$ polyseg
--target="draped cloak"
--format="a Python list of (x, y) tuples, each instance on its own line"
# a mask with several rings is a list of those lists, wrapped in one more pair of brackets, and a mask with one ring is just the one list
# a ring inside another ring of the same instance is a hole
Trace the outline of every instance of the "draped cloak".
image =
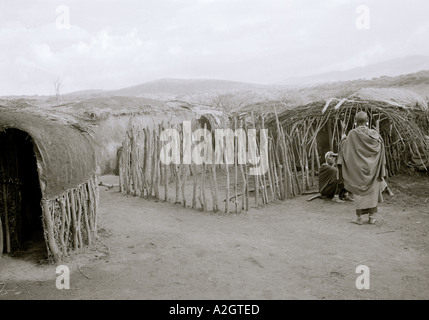
[(381, 194), (382, 188), (382, 182), (386, 175), (386, 170), (385, 149), (383, 140), (377, 131), (363, 126), (360, 126), (351, 130), (346, 138), (341, 143), (337, 162), (341, 167), (345, 188), (350, 191), (355, 195), (355, 201), (356, 209), (365, 209), (377, 207), (378, 203), (384, 201)]
[(332, 198), (335, 194), (336, 188), (337, 190), (338, 178), (338, 169), (325, 163), (320, 167), (319, 172), (319, 192), (323, 196), (329, 197)]

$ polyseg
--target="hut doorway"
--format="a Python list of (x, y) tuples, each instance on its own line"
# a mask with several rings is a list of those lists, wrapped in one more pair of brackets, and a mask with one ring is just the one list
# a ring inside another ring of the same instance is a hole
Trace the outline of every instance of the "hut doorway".
[(0, 214), (2, 226), (0, 244), (0, 250), (14, 257), (20, 257), (26, 259), (39, 261), (41, 259), (46, 258), (47, 252), (43, 233), (41, 199), (42, 198), (37, 167), (37, 162), (35, 152), (35, 147), (32, 139), (26, 132), (16, 129), (7, 129), (0, 133)]

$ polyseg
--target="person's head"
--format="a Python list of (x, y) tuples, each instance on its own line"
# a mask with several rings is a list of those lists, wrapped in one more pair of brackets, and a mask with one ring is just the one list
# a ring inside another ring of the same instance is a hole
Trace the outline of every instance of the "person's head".
[(338, 154), (335, 153), (331, 151), (328, 151), (325, 155), (326, 164), (327, 163), (331, 165), (336, 163), (336, 161)]
[(358, 126), (367, 125), (368, 121), (368, 117), (366, 113), (367, 112), (361, 111), (357, 113), (355, 117), (355, 121)]

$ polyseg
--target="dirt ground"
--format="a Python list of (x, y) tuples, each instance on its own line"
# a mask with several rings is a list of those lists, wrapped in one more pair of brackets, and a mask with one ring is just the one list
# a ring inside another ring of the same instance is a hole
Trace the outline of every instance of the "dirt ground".
[[(429, 175), (393, 176), (389, 181), (394, 197), (385, 195), (385, 202), (379, 205), (378, 222), (374, 225), (357, 225), (350, 222), (354, 217), (354, 204), (350, 202), (338, 204), (322, 199), (307, 201), (312, 195), (304, 195), (258, 208), (252, 207), (248, 212), (236, 214), (214, 213), (188, 209), (169, 203), (121, 195), (117, 187), (110, 189), (100, 186), (99, 239), (95, 246), (63, 261), (70, 269), (70, 290), (56, 288), (56, 265), (45, 263), (40, 252), (44, 247), (34, 247), (13, 256), (5, 255), (0, 260), (0, 300), (35, 299), (153, 299), (167, 300), (232, 299), (256, 299), (269, 300), (374, 299), (429, 299)], [(370, 289), (356, 289), (355, 281), (359, 275), (355, 269), (360, 265), (368, 266), (370, 273)], [(99, 179), (106, 183), (118, 184), (118, 176), (104, 176)]]

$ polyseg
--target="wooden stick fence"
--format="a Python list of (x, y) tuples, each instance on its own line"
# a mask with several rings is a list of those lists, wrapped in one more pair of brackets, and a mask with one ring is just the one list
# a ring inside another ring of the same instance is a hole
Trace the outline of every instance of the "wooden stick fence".
[[(318, 190), (317, 177), (325, 150), (321, 150), (319, 144), (328, 137), (326, 148), (337, 152), (342, 133), (352, 128), (355, 113), (363, 109), (368, 113), (371, 120), (370, 127), (378, 127), (386, 145), (386, 157), (389, 174), (394, 174), (404, 167), (405, 159), (404, 155), (412, 153), (418, 154), (422, 159), (429, 159), (427, 143), (410, 117), (403, 113), (380, 107), (378, 104), (352, 103), (343, 100), (339, 108), (324, 108), (322, 113), (322, 106), (310, 105), (278, 114), (274, 111), (271, 115), (261, 113), (257, 116), (253, 113), (230, 118), (230, 126), (235, 134), (232, 142), (233, 154), (228, 154), (224, 139), (220, 146), (214, 145), (217, 153), (219, 148), (224, 152), (221, 156), (222, 163), (214, 164), (217, 157), (213, 151), (212, 160), (197, 164), (193, 162), (189, 164), (165, 165), (160, 162), (160, 153), (167, 142), (161, 142), (160, 135), (163, 130), (172, 126), (163, 124), (153, 128), (138, 129), (138, 125), (131, 121), (123, 144), (120, 162), (120, 188), (123, 193), (136, 195), (134, 190), (140, 186), (135, 181), (147, 181), (140, 194), (148, 198), (154, 198), (205, 211), (239, 212), (280, 200), (290, 199), (306, 192)], [(261, 161), (261, 151), (266, 152), (268, 160), (267, 169), (262, 175), (252, 175), (251, 171), (255, 169), (255, 164)], [(247, 143), (244, 148), (246, 155), (246, 163), (239, 162), (240, 139), (237, 134), (237, 130), (244, 130)], [(163, 179), (155, 180), (165, 188), (159, 192), (153, 192), (153, 177), (157, 177), (160, 167)], [(261, 133), (263, 129), (268, 129), (267, 150), (261, 150)], [(174, 127), (180, 132), (179, 147), (181, 160), (184, 140), (181, 127)], [(256, 144), (249, 143), (249, 132), (254, 129), (257, 133)], [(206, 142), (211, 141), (215, 135), (213, 127), (209, 135), (202, 138)], [(193, 121), (193, 129), (202, 128)], [(193, 141), (193, 147), (201, 141)], [(138, 173), (141, 177), (132, 177)], [(176, 181), (175, 185), (169, 181)]]
[[(183, 126), (172, 126), (168, 124), (160, 124), (149, 127), (141, 128), (137, 121), (131, 119), (122, 146), (119, 162), (119, 177), (120, 191), (124, 194), (165, 201), (200, 210), (217, 212), (222, 210), (226, 213), (248, 211), (252, 204), (257, 207), (268, 203), (290, 198), (301, 193), (301, 188), (293, 165), (294, 157), (291, 147), (291, 138), (280, 129), (281, 134), (272, 134), (267, 128), (267, 150), (261, 150), (261, 129), (265, 129), (265, 120), (257, 121), (253, 114), (250, 119), (235, 117), (231, 119), (233, 133), (243, 129), (245, 145), (236, 133), (232, 140), (231, 155), (227, 150), (227, 138), (221, 140), (223, 145), (219, 146), (214, 143), (215, 129), (210, 132), (204, 130), (202, 141), (206, 142), (214, 148), (209, 161), (204, 153), (205, 160), (202, 164), (190, 163), (183, 163), (184, 138), (183, 131)], [(180, 154), (180, 163), (174, 164), (163, 164), (161, 160), (161, 152), (164, 159), (175, 156), (168, 153), (167, 143), (177, 143)], [(262, 174), (253, 176), (249, 173), (256, 169), (262, 158), (261, 151), (266, 151), (268, 161), (266, 171)], [(179, 133), (179, 141), (161, 141), (161, 133), (167, 129), (176, 129)], [(250, 128), (257, 131), (255, 150), (251, 149), (247, 140)], [(217, 148), (223, 149), (222, 163), (215, 163)], [(203, 129), (197, 121), (193, 121), (193, 129)], [(239, 154), (244, 151), (247, 161), (243, 163)], [(192, 141), (193, 148), (201, 141)], [(249, 201), (252, 196), (255, 201)], [(312, 164), (311, 169), (316, 169)]]

